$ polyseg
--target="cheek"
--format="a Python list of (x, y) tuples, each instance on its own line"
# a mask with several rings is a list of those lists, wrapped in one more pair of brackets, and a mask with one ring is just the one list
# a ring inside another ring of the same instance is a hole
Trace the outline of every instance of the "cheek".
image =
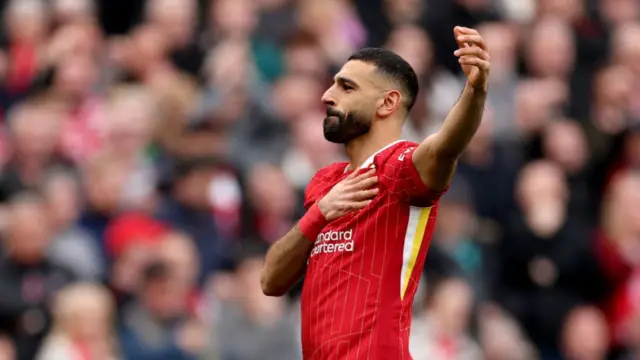
[(379, 107), (376, 101), (363, 101), (358, 108), (357, 113), (358, 117), (362, 119), (362, 120), (371, 121), (375, 116)]
[(344, 97), (341, 103), (339, 103), (345, 113), (349, 114), (350, 113), (355, 114), (362, 115), (366, 114), (371, 111), (374, 104), (368, 99), (355, 94), (351, 95), (348, 95)]
[(374, 111), (377, 109), (381, 108), (384, 104), (385, 100), (384, 98), (379, 98), (372, 101), (371, 107), (373, 110)]

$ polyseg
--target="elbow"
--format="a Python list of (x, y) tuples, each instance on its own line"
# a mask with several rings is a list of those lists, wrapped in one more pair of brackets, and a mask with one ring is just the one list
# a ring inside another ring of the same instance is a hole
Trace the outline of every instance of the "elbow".
[(277, 286), (272, 279), (268, 276), (264, 270), (263, 270), (260, 278), (261, 288), (264, 295), (272, 297), (279, 297), (285, 295), (286, 291), (282, 289), (282, 287)]

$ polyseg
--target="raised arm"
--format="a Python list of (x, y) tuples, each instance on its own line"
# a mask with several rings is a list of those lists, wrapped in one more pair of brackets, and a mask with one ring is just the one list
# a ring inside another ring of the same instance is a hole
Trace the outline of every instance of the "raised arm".
[(361, 209), (367, 206), (371, 200), (378, 192), (378, 188), (372, 188), (378, 181), (374, 170), (361, 174), (353, 173), (336, 185), (321, 199), (310, 207), (307, 212), (293, 228), (283, 237), (273, 244), (267, 253), (261, 276), (261, 285), (264, 294), (270, 296), (282, 296), (298, 282), (305, 272), (308, 256), (312, 249), (317, 236), (327, 223), (349, 212)]
[(456, 26), (453, 33), (460, 48), (453, 54), (457, 57), (468, 80), (460, 97), (446, 118), (442, 127), (439, 132), (426, 138), (418, 147), (413, 154), (413, 162), (423, 181), (429, 188), (435, 191), (441, 191), (448, 187), (454, 172), (458, 159), (476, 132), (480, 124), (483, 114), (487, 93), (487, 81), (490, 65), (490, 58), (484, 41), (476, 30)]

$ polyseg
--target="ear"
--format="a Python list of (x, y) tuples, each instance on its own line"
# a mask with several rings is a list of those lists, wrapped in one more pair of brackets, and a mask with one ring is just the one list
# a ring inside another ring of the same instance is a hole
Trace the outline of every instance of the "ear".
[(389, 90), (383, 97), (379, 102), (377, 113), (378, 117), (383, 118), (387, 117), (394, 113), (401, 105), (401, 100), (402, 98), (400, 92), (396, 90)]

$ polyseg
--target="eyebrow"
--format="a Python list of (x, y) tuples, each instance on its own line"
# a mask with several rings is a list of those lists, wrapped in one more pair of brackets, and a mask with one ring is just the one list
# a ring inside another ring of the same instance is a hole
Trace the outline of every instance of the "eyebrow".
[(358, 84), (354, 81), (348, 78), (341, 76), (336, 76), (334, 80), (336, 83), (342, 86), (344, 85), (348, 85), (354, 88), (359, 88)]

